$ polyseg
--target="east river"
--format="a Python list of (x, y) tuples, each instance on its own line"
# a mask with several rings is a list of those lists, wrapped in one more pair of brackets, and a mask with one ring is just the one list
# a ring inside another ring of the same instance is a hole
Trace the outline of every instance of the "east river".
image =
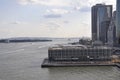
[(55, 40), (57, 41), (50, 42), (46, 42), (28, 43), (0, 43), (0, 80), (120, 80), (120, 69), (116, 67), (106, 67), (108, 66), (100, 67), (60, 67), (54, 68), (41, 68), (42, 60), (48, 56), (48, 47), (52, 46), (59, 43), (67, 43), (67, 41), (61, 40)]

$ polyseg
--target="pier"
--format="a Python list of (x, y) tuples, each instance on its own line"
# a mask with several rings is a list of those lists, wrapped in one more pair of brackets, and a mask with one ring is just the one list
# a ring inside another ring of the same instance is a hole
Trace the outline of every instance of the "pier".
[[(107, 62), (100, 61), (102, 62), (95, 62), (91, 61), (89, 62), (85, 62), (81, 61), (83, 62), (71, 61), (52, 61), (52, 62), (47, 59), (44, 59), (44, 60), (41, 66), (42, 68), (49, 67), (81, 67), (94, 66), (116, 66), (116, 64), (108, 61), (109, 62), (105, 61)], [(119, 66), (120, 66), (120, 65), (119, 64)]]
[(115, 64), (118, 65), (116, 66), (120, 68), (120, 63)]
[(113, 56), (114, 49), (110, 47), (100, 46), (94, 46), (96, 47), (81, 45), (60, 45), (62, 46), (53, 47), (49, 48), (48, 51), (48, 58), (44, 59), (43, 63), (42, 63), (41, 67), (80, 67), (95, 66), (115, 66), (120, 67), (120, 64), (118, 64), (119, 60), (119, 55), (116, 55), (115, 52)]

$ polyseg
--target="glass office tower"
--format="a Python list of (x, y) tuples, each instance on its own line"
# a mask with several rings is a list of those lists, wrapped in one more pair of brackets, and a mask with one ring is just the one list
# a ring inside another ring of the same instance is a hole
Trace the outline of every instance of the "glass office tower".
[(110, 21), (112, 17), (112, 5), (98, 4), (96, 4), (96, 5), (92, 7), (92, 38), (93, 42), (96, 41), (100, 41), (104, 43), (108, 42), (107, 41), (107, 34), (110, 22)]
[(117, 4), (116, 17), (116, 36), (117, 40), (116, 43), (119, 44), (120, 44), (120, 0), (117, 0)]
[(114, 11), (113, 14), (110, 24), (108, 31), (108, 45), (111, 46), (115, 46), (116, 40), (116, 11)]

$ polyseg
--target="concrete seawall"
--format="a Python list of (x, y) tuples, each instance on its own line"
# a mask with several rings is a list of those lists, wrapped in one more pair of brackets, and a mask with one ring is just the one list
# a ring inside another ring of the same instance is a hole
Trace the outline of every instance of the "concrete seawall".
[(115, 63), (103, 62), (96, 63), (92, 62), (83, 62), (85, 63), (81, 62), (51, 62), (47, 59), (44, 59), (44, 60), (41, 66), (42, 68), (49, 67), (82, 67), (95, 66), (116, 66), (116, 64)]

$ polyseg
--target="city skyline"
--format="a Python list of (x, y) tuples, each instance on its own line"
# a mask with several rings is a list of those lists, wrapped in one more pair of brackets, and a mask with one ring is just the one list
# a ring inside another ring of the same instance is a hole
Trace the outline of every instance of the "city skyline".
[(116, 5), (116, 1), (112, 0), (90, 0), (69, 0), (63, 1), (65, 0), (1, 0), (0, 3), (0, 11), (1, 9), (0, 18), (0, 38), (15, 37), (81, 37), (85, 36), (86, 37), (91, 37), (91, 7), (94, 5), (98, 3), (103, 3), (103, 2), (109, 5), (113, 5), (113, 10), (115, 10)]

